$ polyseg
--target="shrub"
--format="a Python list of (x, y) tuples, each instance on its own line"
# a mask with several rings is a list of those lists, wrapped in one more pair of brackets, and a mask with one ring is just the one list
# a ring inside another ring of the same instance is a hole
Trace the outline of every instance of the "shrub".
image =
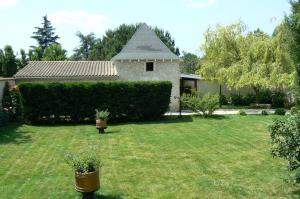
[(87, 152), (83, 152), (78, 154), (68, 153), (65, 156), (66, 163), (70, 165), (76, 172), (83, 173), (87, 173), (95, 171), (101, 167), (101, 162), (100, 160), (94, 152), (89, 151)]
[(225, 95), (221, 95), (220, 98), (220, 104), (223, 105), (228, 105), (229, 103), (229, 102), (226, 96)]
[(298, 172), (293, 177), (296, 183), (300, 183), (300, 175), (299, 171), (300, 165), (300, 158), (299, 154), (300, 144), (300, 117), (299, 112), (295, 114), (290, 114), (280, 119), (278, 119), (268, 128), (271, 134), (272, 146), (271, 151), (273, 156), (283, 158), (288, 161), (288, 170)]
[(298, 107), (292, 107), (290, 111), (291, 114), (296, 114), (300, 112), (298, 111), (300, 111)]
[(231, 104), (235, 106), (238, 106), (243, 104), (243, 100), (241, 95), (235, 94), (231, 94), (230, 97)]
[(95, 110), (96, 112), (95, 118), (101, 120), (107, 120), (110, 114), (107, 110), (103, 111), (99, 111), (98, 109)]
[(246, 116), (248, 114), (243, 110), (241, 110), (237, 113), (242, 116)]
[(1, 110), (0, 111), (0, 127), (7, 125), (9, 118), (8, 114), (5, 112)]
[(265, 116), (269, 115), (269, 114), (266, 110), (262, 110), (261, 114)]
[(281, 91), (273, 91), (271, 97), (271, 101), (272, 107), (284, 107), (288, 100), (287, 101), (287, 97), (285, 93)]
[(252, 103), (255, 103), (256, 98), (255, 95), (251, 94), (246, 94), (248, 95), (243, 96), (239, 94), (231, 94), (230, 97), (232, 105), (239, 106), (248, 106)]
[(4, 88), (3, 93), (2, 105), (5, 112), (7, 113), (9, 121), (19, 121), (21, 117), (21, 112), (20, 97), (19, 93), (17, 89), (12, 89), (10, 90), (8, 81), (7, 83), (6, 81)]
[(253, 94), (248, 94), (242, 97), (243, 98), (243, 102), (244, 104), (242, 105), (249, 106), (251, 104), (255, 103), (256, 101), (256, 96)]
[(140, 82), (128, 82), (116, 81), (110, 82), (106, 82), (79, 82), (57, 83), (24, 83), (19, 85), (24, 114), (24, 118), (26, 122), (35, 123), (44, 123), (75, 122), (94, 121), (95, 115), (94, 113), (95, 109), (106, 110), (110, 110), (110, 121), (133, 121), (149, 119), (155, 119), (163, 115), (168, 109), (170, 101), (172, 83), (164, 81)]
[(181, 98), (181, 100), (182, 104), (190, 109), (195, 112), (200, 112), (204, 117), (211, 116), (215, 110), (219, 107), (219, 95), (215, 94), (208, 93), (202, 97), (200, 93), (194, 92), (191, 94), (184, 94)]
[(261, 104), (272, 104), (272, 99), (271, 95), (272, 97), (272, 92), (269, 90), (261, 90), (258, 95), (258, 102)]
[(286, 114), (286, 110), (283, 108), (278, 108), (276, 109), (274, 114), (277, 115), (285, 115)]

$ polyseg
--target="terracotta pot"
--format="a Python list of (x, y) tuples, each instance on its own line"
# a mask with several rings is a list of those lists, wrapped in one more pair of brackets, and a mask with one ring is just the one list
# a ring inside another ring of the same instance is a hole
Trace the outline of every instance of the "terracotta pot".
[(96, 127), (97, 129), (102, 128), (106, 128), (107, 126), (107, 121), (105, 120), (96, 120)]
[(83, 173), (75, 172), (75, 187), (76, 191), (83, 193), (89, 193), (97, 191), (100, 187), (99, 170), (97, 169), (96, 171), (88, 173)]

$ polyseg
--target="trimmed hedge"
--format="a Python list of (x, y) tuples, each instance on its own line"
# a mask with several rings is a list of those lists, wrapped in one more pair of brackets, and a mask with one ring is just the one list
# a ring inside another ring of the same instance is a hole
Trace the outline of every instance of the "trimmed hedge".
[(24, 83), (19, 85), (19, 89), (21, 94), (21, 99), (23, 107), (23, 112), (25, 121), (31, 123), (45, 123), (76, 122), (93, 121), (95, 117), (95, 109), (102, 110), (108, 110), (110, 113), (110, 120), (115, 121), (133, 121), (150, 119), (154, 119), (160, 117), (167, 111), (169, 106), (172, 86), (171, 82), (163, 81), (146, 81), (134, 82), (116, 81), (114, 82), (80, 82), (58, 83)]

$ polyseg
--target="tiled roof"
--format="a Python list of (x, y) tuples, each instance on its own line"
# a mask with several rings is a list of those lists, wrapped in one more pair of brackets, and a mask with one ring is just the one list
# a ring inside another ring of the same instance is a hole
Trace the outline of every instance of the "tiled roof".
[(116, 68), (112, 61), (108, 61), (30, 61), (29, 64), (19, 71), (17, 73), (15, 76), (16, 79), (29, 79), (34, 78), (41, 79), (45, 78), (56, 79), (86, 79), (117, 78), (118, 76)]
[(123, 48), (119, 54), (112, 58), (112, 61), (133, 60), (180, 60), (180, 58), (172, 52), (171, 51), (159, 38), (154, 31), (145, 24), (142, 24), (137, 30), (130, 40), (127, 43)]

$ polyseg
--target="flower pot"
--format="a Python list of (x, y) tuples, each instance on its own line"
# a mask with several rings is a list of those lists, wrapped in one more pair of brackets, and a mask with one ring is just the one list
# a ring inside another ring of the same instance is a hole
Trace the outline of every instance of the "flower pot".
[(76, 191), (83, 193), (89, 193), (97, 191), (100, 187), (99, 172), (98, 168), (97, 170), (93, 172), (85, 173), (75, 172), (75, 187)]
[(96, 128), (99, 129), (103, 129), (107, 127), (107, 121), (105, 120), (96, 120)]

